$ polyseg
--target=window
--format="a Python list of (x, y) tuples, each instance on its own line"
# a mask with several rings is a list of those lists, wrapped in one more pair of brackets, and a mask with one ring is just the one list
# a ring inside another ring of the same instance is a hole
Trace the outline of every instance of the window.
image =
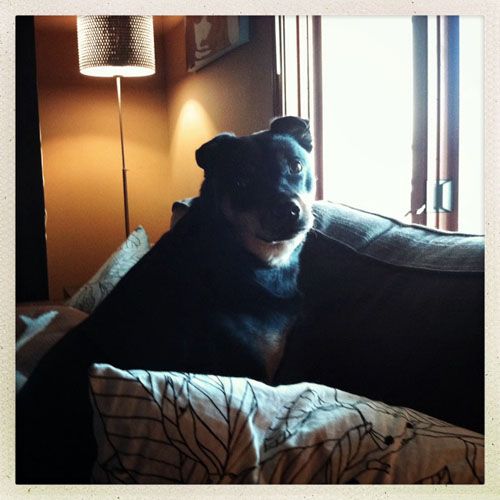
[(331, 200), (396, 218), (443, 229), (483, 233), (483, 141), (482, 17), (432, 16), (401, 17), (361, 16), (318, 17), (300, 16), (277, 18), (278, 75), (282, 85), (281, 102), (283, 114), (297, 114), (310, 119), (316, 139), (316, 159), (319, 184), (318, 197)]
[(483, 171), (484, 117), (483, 90), (484, 86), (483, 77), (483, 17), (460, 17), (460, 130), (459, 153), (460, 164), (459, 173), (459, 225), (461, 232), (484, 233), (484, 196)]
[(410, 18), (394, 17), (325, 17), (322, 21), (323, 71), (323, 197), (328, 199), (403, 219), (410, 209), (412, 166), (412, 71), (411, 63), (412, 41), (412, 26)]

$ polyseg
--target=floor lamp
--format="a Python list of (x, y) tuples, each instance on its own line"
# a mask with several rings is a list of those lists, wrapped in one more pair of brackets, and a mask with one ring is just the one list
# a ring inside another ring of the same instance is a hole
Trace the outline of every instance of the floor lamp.
[(116, 78), (116, 84), (119, 118), (122, 164), (122, 171), (126, 237), (130, 235), (127, 181), (127, 172), (125, 158), (122, 115), (121, 82), (121, 77), (135, 77), (148, 76), (155, 73), (153, 21), (152, 16), (78, 16), (77, 24), (78, 51), (80, 72), (85, 75), (99, 77), (112, 77)]

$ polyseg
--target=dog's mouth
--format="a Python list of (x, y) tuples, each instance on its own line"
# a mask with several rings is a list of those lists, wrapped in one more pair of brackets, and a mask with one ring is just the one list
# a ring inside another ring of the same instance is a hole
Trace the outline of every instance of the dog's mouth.
[(243, 212), (233, 210), (231, 204), (227, 201), (222, 205), (223, 213), (235, 230), (244, 247), (251, 253), (270, 266), (283, 265), (287, 263), (296, 249), (304, 240), (308, 231), (312, 226), (312, 214), (308, 205), (303, 204), (298, 214), (294, 214), (294, 217), (287, 217), (287, 209), (277, 213), (269, 210), (251, 210)]
[(267, 238), (261, 237), (260, 238), (257, 234), (256, 237), (255, 235), (256, 239), (260, 240), (260, 241), (270, 245), (277, 245), (288, 241), (292, 238), (286, 239), (277, 239), (271, 240)]
[(267, 244), (272, 245), (277, 245), (289, 242), (296, 239), (301, 236), (305, 235), (309, 230), (310, 226), (304, 223), (290, 231), (283, 232), (275, 234), (263, 234), (258, 232), (255, 234), (255, 238)]
[(310, 223), (312, 219), (310, 204), (305, 202), (300, 196), (293, 196), (291, 197), (283, 196), (275, 201), (277, 202), (258, 213), (258, 225), (255, 232), (256, 237), (262, 241), (269, 244), (277, 244), (289, 241), (294, 241), (310, 228)]

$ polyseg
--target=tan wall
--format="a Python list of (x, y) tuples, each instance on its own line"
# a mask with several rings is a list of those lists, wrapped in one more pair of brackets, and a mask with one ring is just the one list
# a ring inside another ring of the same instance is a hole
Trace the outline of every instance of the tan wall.
[[(230, 53), (194, 74), (185, 72), (184, 18), (180, 17), (155, 18), (155, 33), (157, 74), (151, 77), (123, 79), (122, 86), (126, 161), (127, 159), (131, 228), (142, 223), (154, 243), (169, 226), (171, 204), (178, 198), (197, 195), (203, 172), (195, 165), (194, 154), (196, 148), (220, 131), (229, 130), (242, 134), (265, 128), (273, 113), (273, 18), (251, 18), (251, 42)], [(79, 286), (92, 275), (124, 239), (123, 202), (119, 132), (115, 84), (113, 79), (102, 79), (83, 76), (78, 71), (76, 18), (71, 16), (44, 17), (35, 18), (40, 121), (47, 221), (47, 243), (50, 297), (54, 300), (62, 299), (63, 287)]]
[(176, 197), (193, 196), (193, 178), (201, 182), (203, 171), (195, 164), (194, 155), (197, 148), (216, 134), (222, 131), (232, 131), (238, 135), (251, 133), (266, 128), (273, 115), (273, 85), (274, 17), (259, 17), (250, 19), (250, 42), (219, 59), (195, 73), (186, 73), (186, 49), (184, 41), (184, 21), (182, 17), (164, 19), (167, 78), (167, 117), (169, 164), (169, 181), (176, 186), (175, 196), (168, 201), (175, 201)]

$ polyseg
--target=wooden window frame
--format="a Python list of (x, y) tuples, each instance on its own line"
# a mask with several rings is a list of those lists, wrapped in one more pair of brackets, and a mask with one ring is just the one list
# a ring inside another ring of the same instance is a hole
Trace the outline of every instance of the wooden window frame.
[[(458, 230), (459, 104), (459, 16), (413, 16), (414, 109), (411, 208), (412, 222), (454, 231)], [(317, 180), (317, 199), (323, 199), (323, 126), (321, 16), (277, 16), (276, 21), (276, 57), (277, 67), (275, 111), (276, 115), (294, 114), (309, 119), (315, 140), (314, 155)]]
[(274, 110), (276, 116), (293, 115), (308, 119), (314, 139), (314, 159), (316, 179), (316, 199), (323, 199), (323, 135), (321, 75), (321, 16), (277, 16), (275, 22), (276, 42), (275, 40), (276, 52), (275, 105)]

